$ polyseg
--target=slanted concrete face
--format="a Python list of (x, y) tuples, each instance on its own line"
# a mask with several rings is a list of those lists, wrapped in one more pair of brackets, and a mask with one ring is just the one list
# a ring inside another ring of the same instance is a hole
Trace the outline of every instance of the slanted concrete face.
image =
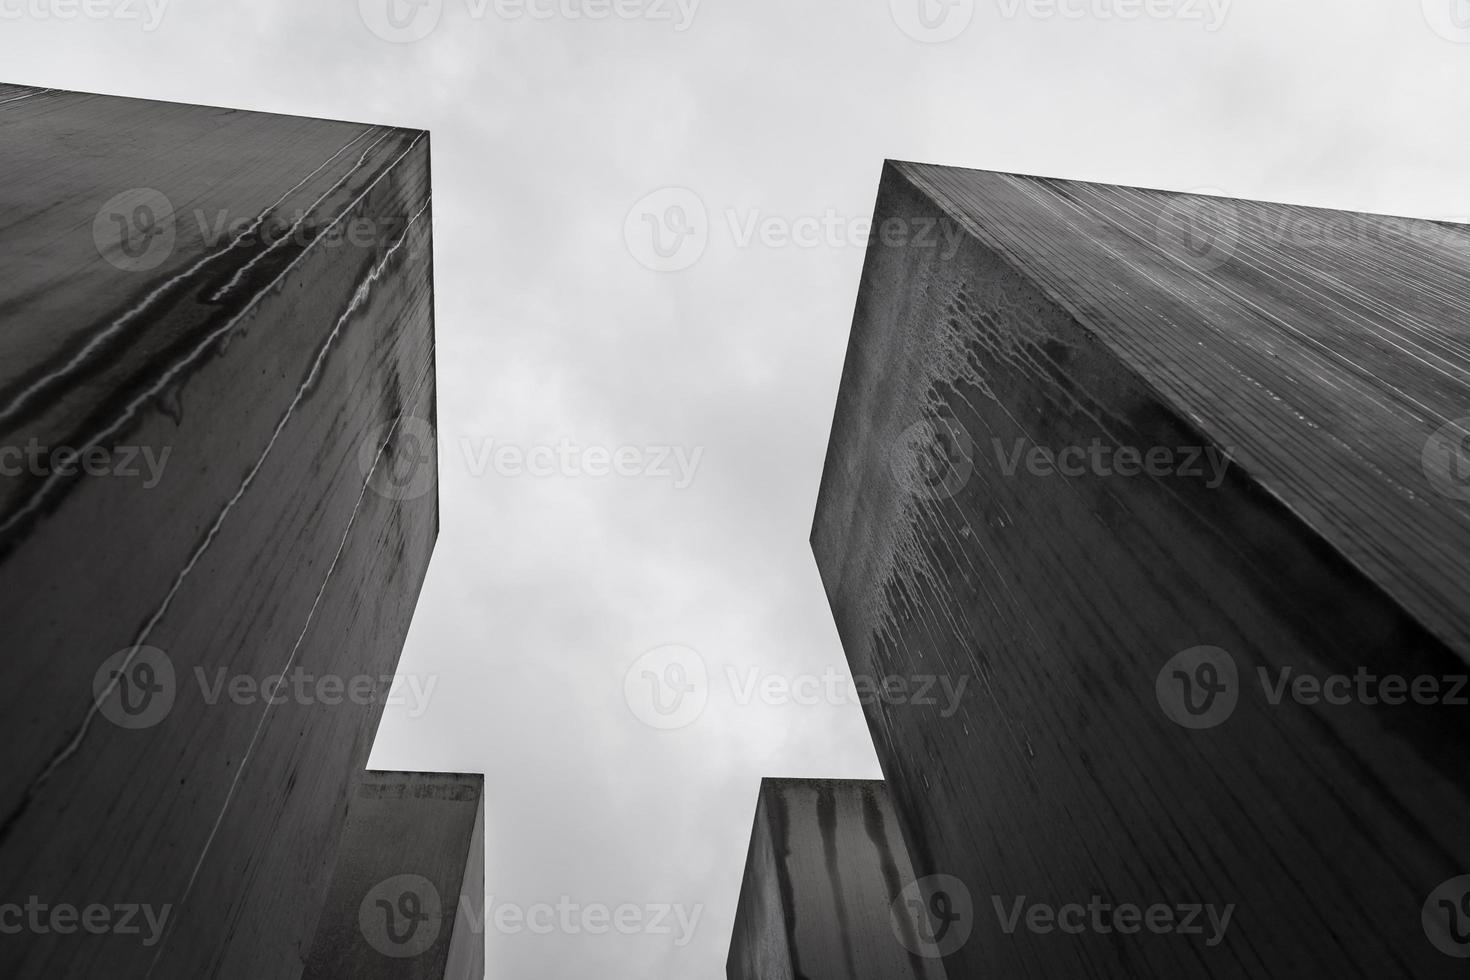
[(0, 286), (0, 609), (7, 635), (0, 715), (0, 919), (11, 904), (38, 906), (20, 931), (0, 934), (0, 976), (284, 977), (299, 972), (329, 878), (351, 782), (365, 764), (438, 529), (428, 134), (396, 128), (5, 86), (0, 93), (0, 245), (7, 267)]
[(865, 702), (869, 726), (920, 876), (949, 875), (967, 890), (974, 917), (969, 940), (946, 961), (952, 975), (970, 977), (1441, 977), (1462, 969), (1470, 939), (1470, 713), (1464, 705), (1470, 639), (1470, 421), (1470, 333), (1470, 231), (1436, 223), (941, 167), (893, 163), (885, 167), (813, 530), (813, 548), (855, 679), (889, 689)]
[(765, 779), (762, 783), (727, 965), (728, 980), (943, 980), (945, 973), (922, 893), (927, 883), (916, 882), (900, 831), (882, 781)]
[(481, 980), (484, 972), (484, 808), (482, 775), (391, 772), (367, 772), (351, 803), (331, 883), (303, 980)]

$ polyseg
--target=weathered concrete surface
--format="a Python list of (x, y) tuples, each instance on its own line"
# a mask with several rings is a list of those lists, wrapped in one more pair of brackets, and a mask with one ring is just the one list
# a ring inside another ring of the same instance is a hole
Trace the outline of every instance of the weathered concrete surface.
[[(877, 699), (865, 710), (918, 873), (956, 875), (972, 894), (976, 919), (970, 940), (947, 962), (951, 975), (1011, 977), (1442, 977), (1464, 969), (1438, 946), (1464, 935), (1470, 906), (1428, 901), (1438, 885), (1470, 871), (1470, 712), (1444, 700), (1470, 661), (1470, 509), (1453, 491), (1470, 469), (1425, 465), (1426, 446), (1444, 423), (1470, 414), (1469, 234), (1432, 223), (937, 167), (890, 163), (884, 170), (875, 223), (913, 232), (873, 243), (867, 258), (813, 532), (814, 550), (854, 675), (939, 676), (968, 692), (950, 714), (933, 704)], [(1088, 903), (1094, 895), (1109, 903), (1236, 906), (1223, 938), (1167, 931), (1061, 933), (1005, 923), (1015, 903)], [(1319, 679), (1363, 673), (1439, 679), (1439, 704), (1271, 699), (1284, 668)], [(1176, 451), (1153, 475), (1128, 475), (1068, 456), (1066, 476), (1016, 454), (1093, 447)], [(1182, 219), (1216, 232), (1215, 251), (1182, 247)], [(1238, 674), (1200, 660), (1169, 661), (1204, 644), (1225, 650)], [(1180, 458), (1188, 448), (1228, 454), (1223, 477)], [(927, 221), (957, 232), (953, 248), (922, 245), (915, 229)], [(1218, 697), (1182, 685), (1214, 679)]]
[(916, 879), (882, 781), (781, 779), (763, 779), (727, 964), (728, 980), (943, 980), (945, 974), (938, 956), (926, 947), (905, 909), (905, 889), (914, 890)]
[(305, 980), (481, 980), (484, 974), (484, 808), (482, 775), (385, 772), (368, 772), (351, 803), (333, 877), (305, 973)]
[[(169, 908), (161, 937), (29, 930), (0, 937), (0, 975), (20, 977), (281, 977), (299, 974), (326, 884), (353, 774), (362, 772), (437, 532), (428, 136), (424, 132), (13, 87), (0, 96), (0, 237), (8, 272), (0, 281), (0, 453), (28, 446), (114, 449), (119, 472), (126, 447), (170, 454), (156, 479), (63, 472), (47, 463), (0, 475), (0, 616), (7, 625), (6, 684), (0, 688), (0, 901)], [(271, 704), (257, 686), (286, 670), (307, 682)]]

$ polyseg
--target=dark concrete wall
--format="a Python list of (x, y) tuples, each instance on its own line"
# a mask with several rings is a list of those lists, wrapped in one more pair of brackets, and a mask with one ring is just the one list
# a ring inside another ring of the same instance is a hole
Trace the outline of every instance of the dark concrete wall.
[(894, 914), (895, 902), (904, 907), (905, 889), (914, 890), (916, 881), (882, 781), (765, 779), (762, 783), (727, 965), (729, 980), (860, 980), (943, 979), (942, 963), (915, 938), (907, 913)]
[[(1450, 704), (1270, 702), (1258, 674), (1435, 677), (1447, 688), (1470, 661), (1470, 512), (1423, 463), (1426, 441), (1470, 406), (1470, 337), (1461, 314), (1470, 291), (1470, 234), (1444, 225), (900, 163), (884, 170), (875, 223), (910, 231), (869, 247), (817, 511), (812, 544), (854, 675), (940, 678), (967, 691), (952, 711), (911, 699), (875, 699), (865, 711), (919, 875), (955, 875), (974, 899), (974, 934), (947, 962), (951, 975), (1023, 977), (1424, 977), (1453, 975), (1462, 962), (1441, 952), (1449, 924), (1430, 894), (1470, 868), (1470, 713)], [(1088, 903), (1094, 895), (1109, 903), (1236, 906), (1221, 942), (1196, 934), (1007, 927), (995, 905)], [(1006, 462), (1017, 444), (1057, 452), (1096, 441), (1107, 450), (1193, 447), (1229, 453), (1224, 479), (1188, 471), (1126, 477), (1091, 466), (1066, 477)], [(1185, 728), (1164, 710), (1183, 677), (1202, 681), (1200, 647), (1218, 648), (1219, 710)], [(922, 246), (913, 231), (927, 222), (956, 233), (954, 249)], [(1214, 233), (1214, 249), (1184, 248), (1180, 223)]]
[(479, 980), (484, 976), (484, 781), (482, 775), (381, 772), (368, 772), (350, 807), (330, 888), (305, 974), (306, 980)]
[[(0, 975), (277, 978), (299, 974), (329, 875), (353, 774), (362, 771), (438, 530), (432, 433), (435, 402), (428, 135), (417, 131), (12, 87), (0, 99), (0, 238), (7, 260), (0, 286), (0, 445), (114, 449), (170, 452), (159, 480), (62, 473), (50, 465), (0, 477), (0, 618), (7, 624), (6, 685), (0, 688), (0, 901), (169, 907), (167, 926), (152, 945), (133, 934), (36, 931), (0, 936)], [(258, 695), (210, 694), (220, 677), (266, 680), (288, 669), (328, 688), (270, 703)], [(329, 686), (363, 678), (352, 695)]]

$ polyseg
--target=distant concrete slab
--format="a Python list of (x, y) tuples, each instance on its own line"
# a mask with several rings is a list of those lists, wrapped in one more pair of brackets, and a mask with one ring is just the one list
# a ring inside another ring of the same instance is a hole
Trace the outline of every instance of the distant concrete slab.
[(481, 980), (484, 974), (484, 780), (482, 775), (387, 772), (367, 772), (350, 805), (335, 869), (303, 980)]
[(6, 678), (0, 702), (0, 904), (36, 899), (50, 907), (148, 908), (166, 913), (157, 933), (37, 929), (0, 937), (0, 975), (276, 978), (299, 971), (326, 886), (352, 777), (363, 769), (438, 531), (429, 138), (421, 131), (12, 86), (0, 91), (0, 245), (7, 258), (0, 294), (0, 610), (6, 626)]
[[(853, 675), (872, 683), (895, 677), (932, 697), (872, 697), (864, 710), (919, 875), (952, 875), (971, 893), (975, 932), (945, 963), (962, 977), (1435, 977), (1452, 975), (1470, 952), (1470, 712), (1464, 705), (1470, 635), (1470, 229), (1439, 223), (918, 164), (885, 166), (811, 541)], [(1150, 926), (1115, 922), (1101, 906), (1153, 913)]]
[(762, 782), (727, 964), (728, 980), (943, 980), (945, 973), (924, 902), (923, 883), (917, 882), (882, 781), (782, 779), (766, 778)]

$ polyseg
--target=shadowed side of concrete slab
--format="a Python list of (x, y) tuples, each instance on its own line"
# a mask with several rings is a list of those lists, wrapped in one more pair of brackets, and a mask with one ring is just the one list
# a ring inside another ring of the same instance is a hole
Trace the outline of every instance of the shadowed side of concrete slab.
[(0, 691), (0, 902), (164, 911), (157, 933), (34, 930), (0, 937), (0, 973), (15, 976), (204, 976), (243, 980), (298, 973), (327, 884), (350, 786), (365, 764), (438, 532), (429, 139), (422, 131), (16, 87), (0, 95), (0, 241), (8, 257), (0, 301), (0, 613), (8, 623), (7, 684)]
[(945, 974), (921, 895), (924, 883), (917, 882), (882, 781), (766, 779), (762, 782), (727, 964), (728, 980), (943, 980)]
[(330, 888), (320, 918), (303, 980), (481, 980), (484, 973), (484, 780), (482, 775), (387, 772), (367, 772), (351, 803)]
[(854, 676), (941, 680), (966, 694), (952, 709), (915, 699), (874, 699), (864, 710), (919, 875), (950, 875), (967, 889), (975, 915), (972, 938), (947, 961), (952, 975), (1013, 977), (1433, 977), (1450, 975), (1470, 948), (1470, 825), (1470, 713), (1462, 706), (1470, 654), (1470, 482), (1459, 418), (1470, 414), (1470, 232), (1434, 223), (942, 167), (890, 163), (883, 172), (874, 228), (948, 227), (955, 235), (874, 237), (863, 274), (813, 531), (812, 546)]

